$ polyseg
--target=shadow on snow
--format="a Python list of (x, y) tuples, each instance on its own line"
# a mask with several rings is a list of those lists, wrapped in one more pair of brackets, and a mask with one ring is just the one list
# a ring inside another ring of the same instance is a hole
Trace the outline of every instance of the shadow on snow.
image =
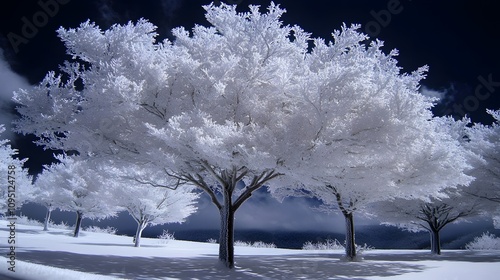
[(73, 270), (120, 277), (131, 279), (151, 279), (165, 277), (184, 279), (326, 279), (330, 277), (334, 279), (360, 279), (371, 276), (392, 276), (421, 271), (426, 267), (421, 265), (404, 263), (387, 259), (383, 261), (383, 255), (377, 256), (378, 261), (371, 261), (371, 256), (367, 256), (367, 261), (350, 263), (340, 261), (341, 253), (328, 255), (322, 254), (269, 256), (236, 256), (236, 269), (230, 271), (221, 265), (216, 255), (207, 255), (195, 258), (132, 257), (76, 254), (67, 252), (26, 250), (18, 253), (18, 259), (23, 261)]

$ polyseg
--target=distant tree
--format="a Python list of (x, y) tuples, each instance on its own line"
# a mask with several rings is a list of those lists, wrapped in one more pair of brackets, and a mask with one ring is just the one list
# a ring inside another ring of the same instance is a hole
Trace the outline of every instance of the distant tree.
[(60, 210), (67, 211), (76, 212), (77, 216), (74, 232), (74, 236), (78, 238), (83, 218), (96, 219), (100, 219), (115, 216), (117, 212), (121, 210), (120, 208), (112, 198), (109, 191), (103, 183), (105, 181), (101, 174), (96, 169), (97, 163), (90, 160), (81, 159), (77, 156), (70, 156), (60, 155), (55, 158), (61, 162), (57, 163), (45, 167), (43, 174), (57, 185), (58, 190), (54, 194), (54, 198), (53, 205), (57, 205)]
[(384, 224), (398, 227), (411, 232), (428, 231), (430, 235), (431, 254), (441, 255), (441, 247), (440, 234), (442, 229), (449, 224), (467, 221), (467, 219), (476, 216), (481, 212), (478, 211), (479, 201), (468, 195), (461, 193), (455, 189), (450, 189), (444, 193), (449, 197), (443, 198), (432, 198), (429, 200), (415, 200), (399, 198), (389, 201), (381, 202), (382, 206), (377, 206), (377, 214)]
[(59, 174), (54, 172), (50, 172), (46, 170), (39, 174), (38, 174), (34, 183), (34, 195), (33, 202), (34, 202), (43, 206), (46, 208), (46, 213), (44, 221), (44, 226), (43, 230), (48, 231), (51, 215), (53, 210), (57, 209), (57, 194), (60, 190), (59, 189), (59, 185), (61, 184)]
[(339, 210), (346, 219), (346, 259), (356, 260), (354, 214), (364, 212), (366, 206), (377, 201), (384, 201), (394, 197), (407, 197), (424, 198), (438, 195), (440, 190), (450, 186), (469, 183), (471, 178), (463, 173), (467, 166), (463, 149), (440, 125), (438, 120), (434, 118), (430, 109), (434, 100), (425, 97), (418, 93), (419, 84), (427, 68), (423, 67), (412, 73), (402, 73), (395, 58), (397, 52), (393, 51), (388, 54), (381, 52), (382, 42), (376, 41), (367, 44), (368, 37), (356, 30), (360, 27), (355, 25), (333, 33), (334, 42), (326, 44), (323, 40), (317, 39), (311, 53), (307, 58), (308, 69), (301, 93), (301, 100), (296, 102), (302, 117), (294, 118), (289, 126), (294, 128), (297, 134), (286, 140), (295, 142), (296, 151), (286, 154), (299, 159), (286, 160), (289, 170), (288, 175), (301, 183), (274, 190), (275, 197), (281, 198), (291, 195), (309, 195), (319, 198), (323, 203), (322, 209), (329, 211)]
[(106, 180), (112, 188), (112, 198), (117, 201), (117, 204), (126, 209), (137, 223), (137, 229), (134, 239), (135, 247), (140, 247), (140, 242), (143, 230), (148, 226), (153, 225), (159, 225), (169, 223), (180, 223), (184, 222), (186, 218), (197, 210), (195, 204), (199, 194), (195, 193), (192, 187), (187, 186), (178, 188), (176, 184), (176, 180), (172, 179), (163, 172), (152, 167), (129, 165), (115, 165), (108, 164), (102, 168), (107, 173)]
[[(14, 149), (7, 143), (10, 141), (5, 139), (0, 141), (0, 170), (2, 177), (0, 181), (2, 186), (0, 189), (0, 211), (1, 215), (11, 216), (15, 215), (15, 210), (19, 209), (26, 202), (31, 200), (33, 195), (32, 178), (24, 167), (24, 164), (27, 159), (17, 159), (18, 150)], [(5, 131), (4, 125), (0, 125), (0, 134)]]
[(440, 232), (447, 224), (465, 221), (470, 218), (486, 213), (483, 204), (477, 195), (473, 195), (477, 190), (472, 186), (478, 182), (471, 175), (478, 174), (483, 169), (484, 161), (480, 155), (475, 153), (470, 147), (480, 145), (482, 138), (478, 135), (476, 130), (472, 130), (468, 127), (470, 120), (466, 119), (455, 121), (450, 116), (436, 119), (443, 131), (445, 131), (460, 143), (465, 153), (466, 162), (468, 166), (465, 170), (466, 174), (473, 180), (470, 184), (465, 184), (452, 185), (442, 191), (440, 196), (422, 199), (409, 197), (396, 199), (385, 201), (372, 205), (371, 210), (388, 225), (393, 225), (403, 229), (415, 232), (425, 230), (430, 233), (431, 252), (438, 255), (441, 254)]

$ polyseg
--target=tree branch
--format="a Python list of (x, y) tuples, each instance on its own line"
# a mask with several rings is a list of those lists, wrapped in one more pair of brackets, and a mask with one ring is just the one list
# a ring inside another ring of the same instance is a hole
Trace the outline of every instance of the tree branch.
[[(268, 171), (264, 171), (258, 176), (254, 176), (250, 185), (246, 187), (245, 191), (237, 198), (232, 207), (232, 210), (235, 211), (249, 198), (250, 198), (253, 192), (261, 187), (267, 182), (277, 177), (283, 175), (279, 173), (278, 172), (277, 174), (275, 170), (266, 170)], [(245, 173), (248, 171), (244, 171)]]
[(217, 198), (216, 194), (215, 194), (214, 190), (212, 190), (199, 174), (196, 174), (197, 178), (196, 178), (189, 174), (183, 176), (186, 180), (192, 183), (196, 186), (202, 189), (205, 193), (209, 195), (213, 204), (220, 210), (222, 207), (222, 205)]
[(215, 171), (210, 165), (207, 161), (203, 160), (200, 161), (200, 162), (203, 167), (213, 176), (214, 176), (219, 183), (225, 188), (227, 188), (227, 182), (218, 174)]
[(182, 183), (179, 181), (177, 182), (174, 187), (169, 186), (155, 183), (150, 181), (143, 181), (140, 179), (136, 177), (125, 177), (133, 180), (141, 184), (149, 185), (155, 187), (168, 188), (166, 189), (176, 190), (179, 186)]
[(500, 203), (500, 197), (490, 197), (469, 192), (465, 191), (464, 191), (466, 194), (479, 198), (491, 201), (496, 203)]

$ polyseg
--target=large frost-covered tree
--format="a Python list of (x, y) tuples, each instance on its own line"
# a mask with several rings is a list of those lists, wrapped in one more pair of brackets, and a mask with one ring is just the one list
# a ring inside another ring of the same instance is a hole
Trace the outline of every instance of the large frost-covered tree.
[(169, 223), (180, 223), (184, 222), (186, 218), (197, 210), (195, 204), (199, 194), (194, 192), (193, 187), (176, 187), (177, 181), (167, 176), (164, 171), (156, 169), (152, 166), (148, 166), (109, 164), (101, 167), (101, 172), (105, 172), (105, 177), (108, 184), (112, 189), (112, 198), (131, 215), (137, 223), (137, 228), (134, 240), (134, 247), (140, 247), (140, 242), (143, 230), (148, 226), (153, 225), (159, 225)]
[(277, 152), (287, 141), (285, 132), (294, 130), (284, 124), (290, 112), (290, 95), (297, 91), (295, 78), (300, 76), (307, 47), (307, 35), (297, 27), (283, 26), (279, 20), (284, 11), (274, 4), (270, 5), (267, 13), (261, 14), (256, 6), (251, 6), (248, 13), (237, 13), (235, 7), (223, 4), (204, 6), (211, 27), (195, 26), (191, 34), (183, 28), (174, 29), (175, 41), (156, 42), (155, 26), (144, 20), (124, 25), (115, 25), (103, 32), (93, 23), (87, 22), (74, 29), (59, 29), (58, 33), (74, 60), (61, 66), (62, 76), (50, 71), (38, 87), (16, 92), (14, 100), (21, 105), (18, 109), (23, 118), (17, 122), (17, 131), (24, 133), (32, 133), (40, 137), (37, 143), (47, 148), (78, 151), (82, 156), (113, 156), (134, 163), (153, 163), (166, 169), (171, 176), (185, 183), (195, 185), (207, 193), (220, 212), (221, 228), (219, 257), (227, 267), (234, 267), (233, 228), (235, 212), (255, 191), (281, 174), (278, 169), (283, 163), (281, 154)]
[(189, 80), (185, 84), (193, 109), (171, 118), (168, 125), (161, 127), (151, 125), (152, 133), (183, 160), (176, 162), (173, 177), (197, 186), (207, 193), (220, 213), (221, 220), (219, 246), (219, 257), (229, 268), (234, 266), (233, 230), (235, 213), (244, 202), (251, 197), (253, 192), (280, 175), (279, 169), (282, 164), (282, 155), (279, 151), (286, 142), (286, 133), (291, 129), (285, 125), (290, 113), (290, 95), (296, 90), (296, 76), (300, 76), (303, 58), (307, 48), (307, 36), (297, 27), (282, 26), (279, 20), (284, 11), (271, 3), (266, 14), (261, 14), (256, 6), (250, 6), (249, 13), (237, 13), (235, 7), (223, 4), (219, 7), (205, 6), (207, 20), (214, 26), (210, 27), (195, 26), (192, 36), (182, 28), (174, 30), (175, 46), (188, 55), (190, 60), (188, 72), (183, 76)]
[(296, 130), (296, 136), (290, 139), (299, 147), (298, 152), (287, 154), (302, 159), (287, 161), (299, 165), (290, 167), (291, 173), (300, 184), (276, 189), (274, 195), (281, 198), (291, 195), (311, 195), (321, 199), (325, 209), (339, 209), (346, 221), (346, 257), (350, 260), (356, 259), (354, 232), (354, 213), (362, 213), (366, 205), (393, 197), (426, 197), (437, 195), (440, 189), (462, 183), (467, 184), (470, 178), (463, 174), (466, 164), (463, 151), (456, 140), (442, 130), (430, 111), (433, 100), (418, 94), (419, 82), (424, 77), (426, 66), (412, 73), (402, 73), (395, 58), (397, 51), (385, 55), (381, 50), (382, 42), (376, 41), (366, 44), (367, 36), (357, 31), (359, 26), (354, 25), (333, 33), (334, 42), (326, 44), (323, 39), (317, 39), (311, 53), (306, 58), (308, 69), (298, 105), (304, 117), (295, 119), (292, 125)]
[[(6, 215), (10, 216), (15, 215), (15, 210), (19, 209), (25, 202), (31, 200), (33, 195), (32, 178), (24, 167), (24, 164), (27, 159), (19, 159), (15, 156), (19, 153), (8, 144), (9, 140), (5, 139), (0, 141), (0, 170), (2, 177), (0, 181), (2, 186), (0, 189), (0, 215)], [(0, 134), (5, 131), (4, 125), (0, 125)]]
[(96, 170), (97, 162), (93, 159), (83, 159), (76, 156), (71, 156), (59, 155), (55, 158), (60, 162), (45, 166), (43, 173), (45, 177), (58, 186), (58, 191), (54, 193), (54, 197), (53, 205), (57, 205), (60, 210), (75, 212), (77, 215), (74, 232), (74, 236), (78, 238), (83, 218), (96, 219), (101, 219), (114, 216), (121, 209), (113, 199), (107, 186), (102, 183), (106, 182), (101, 173)]

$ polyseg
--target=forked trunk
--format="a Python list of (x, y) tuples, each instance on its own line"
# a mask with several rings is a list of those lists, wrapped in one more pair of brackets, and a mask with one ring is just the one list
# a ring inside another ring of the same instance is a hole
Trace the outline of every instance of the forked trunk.
[(431, 253), (436, 255), (440, 255), (441, 253), (440, 234), (439, 230), (432, 229), (430, 232), (431, 246)]
[(79, 235), (81, 225), (83, 217), (83, 213), (82, 213), (79, 211), (77, 211), (77, 218), (74, 231), (74, 237), (78, 237)]
[(354, 261), (356, 258), (355, 236), (354, 222), (353, 217), (353, 213), (344, 214), (344, 215), (346, 223), (346, 248), (345, 246), (346, 254), (346, 259), (350, 261)]
[(232, 201), (231, 194), (224, 192), (224, 203), (220, 209), (221, 225), (220, 229), (219, 248), (219, 260), (223, 262), (226, 267), (230, 268), (234, 268), (234, 211), (230, 208), (232, 208)]
[(46, 231), (48, 231), (48, 226), (50, 221), (51, 213), (52, 210), (49, 208), (47, 208), (46, 216), (44, 222), (44, 226), (43, 230)]

